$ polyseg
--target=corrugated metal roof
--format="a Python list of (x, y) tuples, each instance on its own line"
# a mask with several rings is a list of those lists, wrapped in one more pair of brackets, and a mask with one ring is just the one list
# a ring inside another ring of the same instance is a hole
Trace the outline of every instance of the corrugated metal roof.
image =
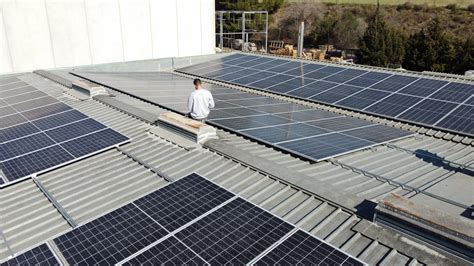
[[(63, 93), (63, 87), (33, 74), (26, 74), (22, 79), (45, 91), (105, 124), (131, 137), (133, 141), (121, 148), (139, 159), (159, 169), (174, 179), (196, 172), (216, 182), (290, 222), (326, 240), (370, 264), (417, 263), (460, 263), (443, 253), (405, 237), (388, 229), (381, 228), (334, 204), (269, 176), (208, 149), (202, 148), (187, 150), (149, 133), (150, 125), (115, 109), (93, 100), (79, 101)], [(167, 184), (165, 180), (115, 148), (106, 152), (37, 177), (54, 197), (77, 222), (82, 223)], [(0, 222), (0, 229), (4, 234), (13, 252), (20, 252), (71, 228), (66, 221), (33, 182), (29, 180), (3, 189), (0, 194), (2, 218)], [(407, 196), (410, 192), (389, 183), (359, 174), (329, 162), (312, 164), (227, 132), (219, 131), (221, 140), (247, 152), (288, 168), (308, 175), (315, 179), (329, 182), (338, 188), (371, 199), (377, 199), (390, 192), (396, 191)], [(463, 178), (463, 174), (436, 167), (425, 161), (413, 160), (416, 156), (407, 152), (384, 146), (343, 156), (339, 160), (383, 175), (388, 178), (404, 180), (427, 186), (447, 177)], [(472, 164), (472, 146), (424, 136), (398, 141), (394, 145), (411, 150), (424, 149), (464, 165)], [(117, 93), (119, 99), (150, 111), (156, 111), (156, 107)], [(0, 260), (5, 259), (9, 251), (0, 240)]]

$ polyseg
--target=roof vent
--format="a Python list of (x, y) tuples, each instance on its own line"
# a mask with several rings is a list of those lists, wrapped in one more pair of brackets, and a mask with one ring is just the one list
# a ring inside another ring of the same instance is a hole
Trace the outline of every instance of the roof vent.
[(474, 232), (472, 229), (472, 222), (464, 218), (454, 216), (450, 214), (436, 210), (410, 200), (394, 193), (392, 193), (378, 203), (376, 210), (375, 221), (393, 228), (410, 235), (420, 237), (427, 242), (468, 261), (473, 262), (474, 258), (472, 251), (474, 250)]
[(187, 118), (181, 115), (172, 112), (168, 112), (160, 115), (157, 122), (158, 127), (165, 130), (169, 131), (182, 137), (192, 141), (194, 143), (200, 144), (210, 139), (218, 139), (216, 129), (202, 122)]
[[(83, 80), (77, 80), (72, 83), (72, 87), (73, 91), (78, 92), (74, 94), (79, 93), (88, 98), (90, 98), (101, 95), (109, 95), (109, 94), (106, 88), (102, 86), (96, 84), (89, 81)], [(73, 95), (77, 97), (78, 95)]]

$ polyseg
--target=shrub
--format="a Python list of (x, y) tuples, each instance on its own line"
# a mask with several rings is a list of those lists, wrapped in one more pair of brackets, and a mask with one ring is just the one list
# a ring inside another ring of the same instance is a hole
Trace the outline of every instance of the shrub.
[(457, 4), (453, 3), (454, 4), (449, 4), (445, 7), (448, 9), (452, 11), (456, 11), (458, 8)]
[(410, 2), (404, 2), (406, 3), (397, 6), (397, 11), (406, 10), (410, 10), (414, 8), (414, 4)]
[(467, 11), (469, 11), (473, 13), (474, 13), (474, 4), (470, 4), (467, 9), (469, 10)]

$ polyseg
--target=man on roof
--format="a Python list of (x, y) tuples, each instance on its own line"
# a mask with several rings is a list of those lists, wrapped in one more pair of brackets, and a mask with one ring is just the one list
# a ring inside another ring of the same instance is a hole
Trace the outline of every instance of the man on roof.
[(211, 107), (213, 109), (215, 105), (212, 94), (207, 90), (202, 87), (202, 83), (200, 79), (194, 79), (193, 83), (195, 88), (195, 89), (190, 95), (188, 99), (187, 105), (188, 111), (188, 117), (198, 120), (204, 120), (209, 115)]

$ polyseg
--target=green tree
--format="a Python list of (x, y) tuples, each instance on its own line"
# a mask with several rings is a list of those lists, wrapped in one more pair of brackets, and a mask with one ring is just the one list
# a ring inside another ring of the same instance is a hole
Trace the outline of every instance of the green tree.
[(367, 26), (364, 20), (356, 17), (350, 12), (346, 11), (335, 23), (334, 28), (332, 32), (334, 36), (334, 45), (341, 49), (354, 49), (358, 48), (360, 38), (362, 37)]
[(404, 48), (404, 38), (401, 33), (387, 25), (383, 17), (377, 8), (376, 14), (369, 20), (368, 26), (360, 42), (360, 48), (357, 54), (358, 62), (364, 64), (386, 67), (393, 64), (401, 64), (404, 58), (405, 51)]
[(444, 31), (441, 26), (439, 20), (434, 19), (425, 30), (424, 28), (418, 33), (413, 34), (409, 39), (407, 43), (407, 51), (404, 63), (404, 67), (410, 70), (421, 71), (426, 70), (440, 72), (455, 72), (458, 64), (457, 59), (459, 55), (456, 48), (458, 45), (456, 39)]
[(458, 51), (457, 49), (456, 64), (454, 66), (453, 72), (459, 74), (463, 74), (468, 70), (473, 70), (474, 68), (474, 37), (471, 36), (470, 38), (466, 39), (466, 41), (465, 42), (460, 44)]
[(325, 16), (318, 21), (314, 29), (314, 40), (316, 44), (333, 44), (333, 42), (335, 38), (335, 27), (337, 23), (337, 19), (334, 17), (327, 14)]
[(268, 11), (272, 13), (278, 10), (283, 4), (285, 0), (216, 0), (216, 10), (228, 10), (251, 11), (257, 11), (255, 10), (264, 11)]

